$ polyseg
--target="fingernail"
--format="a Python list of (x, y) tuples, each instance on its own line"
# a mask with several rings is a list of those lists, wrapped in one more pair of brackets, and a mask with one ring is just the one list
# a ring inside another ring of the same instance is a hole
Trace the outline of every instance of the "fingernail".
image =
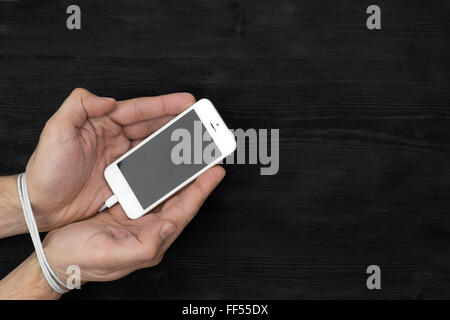
[(163, 240), (165, 241), (174, 233), (176, 229), (175, 228), (172, 224), (168, 223), (169, 224), (165, 224), (160, 231), (160, 234)]
[(115, 101), (115, 99), (110, 97), (98, 97), (106, 101), (110, 102)]

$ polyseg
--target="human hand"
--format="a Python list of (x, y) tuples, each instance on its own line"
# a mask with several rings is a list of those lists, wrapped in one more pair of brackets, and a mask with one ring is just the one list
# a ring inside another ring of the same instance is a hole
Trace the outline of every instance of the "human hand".
[(26, 170), (30, 199), (40, 231), (45, 231), (87, 218), (95, 213), (103, 203), (112, 193), (103, 176), (104, 169), (113, 161), (195, 102), (194, 97), (187, 93), (178, 93), (154, 97), (139, 98), (116, 102), (115, 99), (99, 97), (84, 89), (75, 89), (58, 110), (47, 122), (41, 136), (37, 147), (28, 162)]
[(220, 165), (210, 169), (197, 178), (194, 182), (164, 203), (160, 210), (136, 220), (129, 220), (120, 206), (116, 206), (89, 219), (51, 231), (45, 238), (43, 243), (47, 258), (53, 269), (63, 281), (67, 279), (66, 268), (71, 265), (77, 265), (81, 271), (81, 281), (108, 281), (118, 279), (138, 269), (154, 266), (159, 263), (168, 248), (192, 219), (208, 196), (225, 176), (225, 171)]

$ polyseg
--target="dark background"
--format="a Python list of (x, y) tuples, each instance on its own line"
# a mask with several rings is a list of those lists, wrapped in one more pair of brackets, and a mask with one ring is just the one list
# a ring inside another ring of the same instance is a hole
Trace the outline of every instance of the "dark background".
[[(30, 1), (0, 0), (0, 175), (22, 172), (37, 142), (43, 125), (74, 87), (83, 87), (100, 95), (121, 99), (180, 91), (192, 92), (197, 98), (206, 97), (214, 102), (231, 128), (280, 128), (280, 170), (276, 176), (259, 176), (259, 165), (228, 165), (226, 178), (157, 267), (139, 271), (115, 282), (86, 284), (82, 290), (64, 295), (66, 299), (93, 298), (199, 299), (408, 298), (450, 298), (450, 175), (449, 44), (450, 6), (447, 0), (425, 1), (296, 1), (292, 0), (218, 1)], [(5, 275), (33, 251), (29, 237), (25, 235), (0, 241), (0, 277)], [(71, 3), (81, 6), (82, 30), (70, 31), (66, 29), (66, 9)], [(382, 31), (366, 29), (366, 9), (371, 3), (381, 6)], [(381, 266), (382, 289), (371, 291), (366, 288), (366, 267), (372, 264)]]

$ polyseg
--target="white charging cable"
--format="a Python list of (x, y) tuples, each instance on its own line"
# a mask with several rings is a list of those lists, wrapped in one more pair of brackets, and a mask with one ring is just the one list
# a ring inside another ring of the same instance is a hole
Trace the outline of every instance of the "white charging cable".
[(44, 275), (48, 283), (52, 289), (61, 294), (63, 294), (67, 292), (71, 289), (64, 283), (59, 278), (53, 270), (47, 260), (44, 251), (37, 226), (32, 209), (28, 193), (26, 181), (26, 173), (21, 173), (18, 177), (18, 191), (20, 200), (24, 213), (25, 218), (36, 253), (38, 260)]
[[(38, 229), (34, 216), (29, 198), (26, 180), (26, 173), (20, 173), (17, 180), (19, 197), (23, 210), (27, 226), (29, 230), (39, 263), (46, 279), (51, 288), (61, 294), (68, 292), (71, 288), (69, 287), (61, 280), (59, 278), (51, 267), (45, 255)], [(109, 198), (108, 198), (98, 212), (100, 212), (115, 205), (118, 201), (117, 196), (113, 195)]]

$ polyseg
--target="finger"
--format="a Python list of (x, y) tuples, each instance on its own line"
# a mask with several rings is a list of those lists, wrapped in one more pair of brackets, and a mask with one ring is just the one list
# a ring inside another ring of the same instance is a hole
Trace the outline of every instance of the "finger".
[(156, 213), (161, 219), (165, 219), (173, 221), (177, 227), (177, 230), (181, 230), (190, 222), (206, 199), (225, 176), (225, 170), (219, 166), (215, 166), (204, 173), (196, 179), (193, 183), (188, 186), (177, 195), (177, 200), (172, 205), (165, 208), (160, 212)]
[[(125, 222), (112, 218), (119, 224), (107, 224), (110, 228), (106, 228), (111, 237), (102, 242), (104, 254), (108, 257), (99, 256), (104, 260), (104, 267), (110, 266), (116, 268), (124, 268), (150, 262), (158, 257), (166, 238), (167, 230), (175, 230), (176, 228), (171, 221), (165, 221), (161, 220), (156, 217), (152, 219), (145, 219), (147, 216), (137, 220), (129, 220), (125, 218)], [(108, 222), (112, 216), (106, 211), (93, 218), (101, 220), (105, 218)]]
[(182, 232), (185, 227), (195, 215), (200, 207), (208, 196), (225, 176), (225, 171), (221, 166), (217, 166), (210, 169), (195, 180), (195, 182), (182, 191), (177, 197), (178, 201), (162, 213), (154, 213), (141, 218), (140, 223), (141, 230), (138, 236), (139, 241), (142, 245), (141, 249), (135, 251), (136, 258), (144, 265), (150, 266), (159, 260), (164, 253)]
[(68, 127), (74, 127), (79, 128), (83, 126), (87, 118), (99, 117), (107, 114), (113, 110), (116, 106), (116, 102), (114, 98), (99, 97), (85, 89), (78, 88), (73, 90), (71, 94), (66, 99), (56, 113), (52, 116), (51, 121), (57, 122), (59, 124)]
[(139, 144), (141, 142), (142, 142), (143, 139), (139, 139), (137, 140), (132, 140), (131, 143), (130, 148), (132, 148)]
[(195, 102), (195, 98), (189, 93), (174, 93), (165, 95), (150, 97), (135, 98), (118, 102), (118, 106), (116, 110), (110, 114), (111, 119), (123, 126), (161, 117), (173, 115), (176, 115), (185, 110)]
[(160, 212), (165, 210), (169, 208), (173, 205), (179, 200), (179, 196), (182, 190), (180, 191), (179, 191), (172, 196), (163, 203), (161, 208)]
[[(167, 250), (178, 237), (186, 226), (191, 220), (195, 215), (198, 210), (194, 208), (194, 211), (187, 215), (175, 217), (175, 213), (171, 212), (172, 219), (179, 219), (179, 221), (183, 221), (177, 227), (176, 231), (165, 240), (159, 252), (159, 259), (161, 259), (164, 254)], [(214, 177), (209, 177), (207, 182), (203, 181), (204, 184), (202, 188), (206, 188), (208, 194), (204, 199), (197, 202), (197, 204), (193, 204), (193, 206), (198, 206), (198, 209), (206, 198), (223, 178), (225, 174), (225, 170), (221, 167), (218, 166), (210, 170), (217, 170), (210, 173), (216, 176)], [(172, 206), (175, 207), (183, 201), (184, 196), (190, 197), (191, 195), (187, 193), (181, 193), (179, 201)], [(183, 210), (177, 210), (180, 214)], [(183, 191), (189, 191), (187, 189)], [(168, 215), (164, 216), (167, 217)]]
[(133, 140), (143, 139), (156, 131), (167, 123), (175, 117), (173, 116), (165, 116), (159, 118), (148, 120), (122, 127), (125, 135), (128, 139)]
[(136, 257), (139, 262), (144, 263), (150, 262), (156, 260), (160, 255), (161, 250), (165, 243), (171, 236), (177, 232), (177, 227), (172, 221), (168, 220), (160, 220), (156, 221), (141, 221), (141, 229), (137, 236), (140, 243), (140, 248), (136, 252)]

